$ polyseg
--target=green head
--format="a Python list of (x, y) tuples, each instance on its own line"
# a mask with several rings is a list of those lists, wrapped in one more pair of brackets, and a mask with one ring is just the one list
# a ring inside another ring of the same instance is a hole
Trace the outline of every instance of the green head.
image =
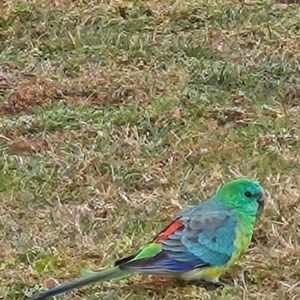
[(236, 210), (239, 212), (251, 215), (257, 215), (258, 209), (263, 207), (264, 201), (264, 190), (260, 184), (251, 180), (242, 178), (233, 180), (226, 183), (217, 191), (216, 196), (217, 201), (223, 205), (231, 209)]

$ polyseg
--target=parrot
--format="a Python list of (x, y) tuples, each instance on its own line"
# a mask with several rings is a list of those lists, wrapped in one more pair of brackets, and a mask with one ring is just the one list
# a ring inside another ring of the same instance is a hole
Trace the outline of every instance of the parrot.
[(42, 300), (63, 294), (71, 290), (98, 282), (119, 279), (134, 274), (144, 274), (179, 278), (188, 281), (195, 281), (200, 280), (218, 286), (221, 282), (219, 278), (233, 263), (237, 261), (250, 244), (252, 237), (257, 217), (264, 205), (264, 189), (258, 182), (245, 178), (238, 178), (229, 181), (221, 186), (211, 198), (194, 206), (188, 206), (177, 214), (171, 223), (155, 236), (148, 244), (135, 254), (116, 261), (112, 267), (100, 271), (84, 270), (79, 278), (46, 290), (38, 295), (34, 300)]

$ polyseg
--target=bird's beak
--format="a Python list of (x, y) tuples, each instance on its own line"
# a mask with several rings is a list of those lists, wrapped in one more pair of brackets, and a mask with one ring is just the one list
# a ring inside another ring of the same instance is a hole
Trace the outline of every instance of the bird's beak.
[(259, 205), (259, 208), (263, 209), (264, 205), (264, 201), (265, 203), (264, 198), (264, 194), (262, 193), (261, 192), (258, 196), (257, 201)]

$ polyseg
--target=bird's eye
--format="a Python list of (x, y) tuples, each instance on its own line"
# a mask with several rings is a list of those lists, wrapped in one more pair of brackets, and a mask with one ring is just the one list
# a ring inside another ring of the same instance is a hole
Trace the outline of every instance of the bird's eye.
[(247, 196), (245, 197), (250, 198), (252, 195), (252, 193), (248, 191), (247, 190), (244, 194), (244, 196)]

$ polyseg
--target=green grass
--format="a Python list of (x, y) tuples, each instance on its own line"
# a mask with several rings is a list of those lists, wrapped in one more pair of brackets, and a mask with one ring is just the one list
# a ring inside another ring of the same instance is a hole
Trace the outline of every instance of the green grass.
[(300, 299), (299, 224), (300, 145), (299, 4), (277, 4), (273, 1), (252, 1), (244, 5), (236, 1), (105, 1), (51, 1), (18, 0), (0, 3), (0, 150), (0, 183), (0, 299), (25, 299), (36, 291), (76, 277), (83, 266), (95, 269), (110, 265), (114, 260), (137, 250), (165, 225), (180, 208), (210, 197), (221, 183), (235, 177), (244, 176), (259, 180), (267, 192), (268, 200), (265, 211), (257, 225), (252, 244), (246, 254), (225, 276), (236, 283), (233, 287), (211, 291), (194, 286), (183, 286), (173, 281), (148, 277), (135, 276), (120, 281), (105, 283), (75, 291), (61, 299), (222, 299)]

